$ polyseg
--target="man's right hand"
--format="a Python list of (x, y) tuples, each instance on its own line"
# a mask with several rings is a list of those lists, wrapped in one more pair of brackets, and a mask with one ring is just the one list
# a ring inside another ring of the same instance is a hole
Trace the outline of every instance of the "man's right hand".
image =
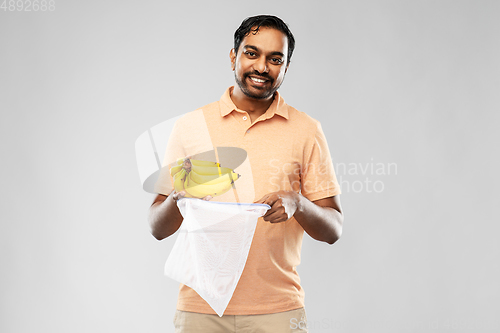
[(185, 195), (184, 191), (177, 193), (173, 190), (168, 197), (162, 194), (158, 194), (155, 198), (149, 210), (149, 216), (148, 220), (150, 225), (150, 229), (152, 234), (156, 239), (161, 240), (171, 235), (177, 231), (182, 224), (183, 218), (177, 205), (176, 201), (180, 199)]
[(175, 192), (175, 189), (171, 194), (173, 200), (176, 201), (185, 197), (185, 191)]

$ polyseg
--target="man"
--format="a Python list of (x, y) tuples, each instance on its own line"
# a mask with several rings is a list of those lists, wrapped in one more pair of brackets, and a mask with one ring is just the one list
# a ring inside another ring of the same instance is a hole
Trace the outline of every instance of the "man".
[[(236, 85), (227, 89), (220, 101), (212, 103), (202, 108), (214, 147), (226, 145), (230, 142), (245, 149), (251, 162), (255, 192), (254, 202), (267, 204), (272, 207), (258, 222), (245, 267), (231, 300), (222, 317), (217, 316), (201, 297), (189, 287), (181, 285), (175, 318), (176, 332), (307, 332), (304, 305), (304, 294), (296, 269), (300, 261), (300, 251), (304, 231), (314, 239), (332, 244), (338, 240), (341, 234), (343, 218), (339, 197), (340, 191), (324, 135), (318, 122), (286, 104), (278, 92), (289, 66), (295, 43), (293, 35), (282, 20), (273, 16), (261, 15), (245, 19), (234, 34), (234, 47), (230, 52), (231, 67), (234, 72)], [(158, 194), (150, 209), (150, 223), (152, 234), (160, 240), (172, 235), (180, 226), (183, 219), (175, 203), (184, 193), (175, 193), (166, 178), (158, 188)], [(176, 126), (190, 126), (187, 121)]]

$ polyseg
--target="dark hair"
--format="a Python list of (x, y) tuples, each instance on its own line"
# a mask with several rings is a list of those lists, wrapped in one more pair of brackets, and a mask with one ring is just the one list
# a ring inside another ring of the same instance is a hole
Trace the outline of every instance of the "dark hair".
[[(294, 37), (292, 33), (289, 29), (286, 23), (279, 18), (275, 16), (269, 15), (259, 15), (257, 16), (249, 17), (244, 20), (234, 34), (234, 45), (235, 53), (237, 54), (240, 45), (242, 41), (251, 31), (255, 34), (258, 32), (260, 27), (267, 27), (276, 29), (280, 31), (286, 35), (288, 41), (288, 45), (287, 66), (290, 61), (292, 56), (295, 45), (295, 41)], [(251, 28), (256, 27), (253, 29)]]

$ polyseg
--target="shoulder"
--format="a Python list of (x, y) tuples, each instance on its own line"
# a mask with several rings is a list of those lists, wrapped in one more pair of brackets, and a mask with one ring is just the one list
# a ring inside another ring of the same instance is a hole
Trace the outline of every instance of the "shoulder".
[(293, 107), (287, 104), (288, 108), (288, 119), (292, 126), (300, 128), (300, 132), (307, 132), (313, 134), (317, 132), (321, 127), (320, 122), (306, 113), (307, 112), (300, 111)]

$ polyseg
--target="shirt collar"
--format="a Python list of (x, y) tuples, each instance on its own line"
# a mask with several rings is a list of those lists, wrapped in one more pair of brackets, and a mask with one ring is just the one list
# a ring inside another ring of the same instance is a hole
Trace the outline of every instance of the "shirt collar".
[[(276, 90), (273, 102), (270, 106), (265, 113), (266, 119), (272, 118), (276, 114), (281, 116), (286, 119), (288, 119), (288, 107), (284, 100), (281, 96)], [(220, 108), (221, 116), (223, 117), (229, 114), (233, 111), (239, 110), (234, 104), (230, 96), (233, 90), (234, 86), (231, 86), (225, 91), (220, 100)]]

